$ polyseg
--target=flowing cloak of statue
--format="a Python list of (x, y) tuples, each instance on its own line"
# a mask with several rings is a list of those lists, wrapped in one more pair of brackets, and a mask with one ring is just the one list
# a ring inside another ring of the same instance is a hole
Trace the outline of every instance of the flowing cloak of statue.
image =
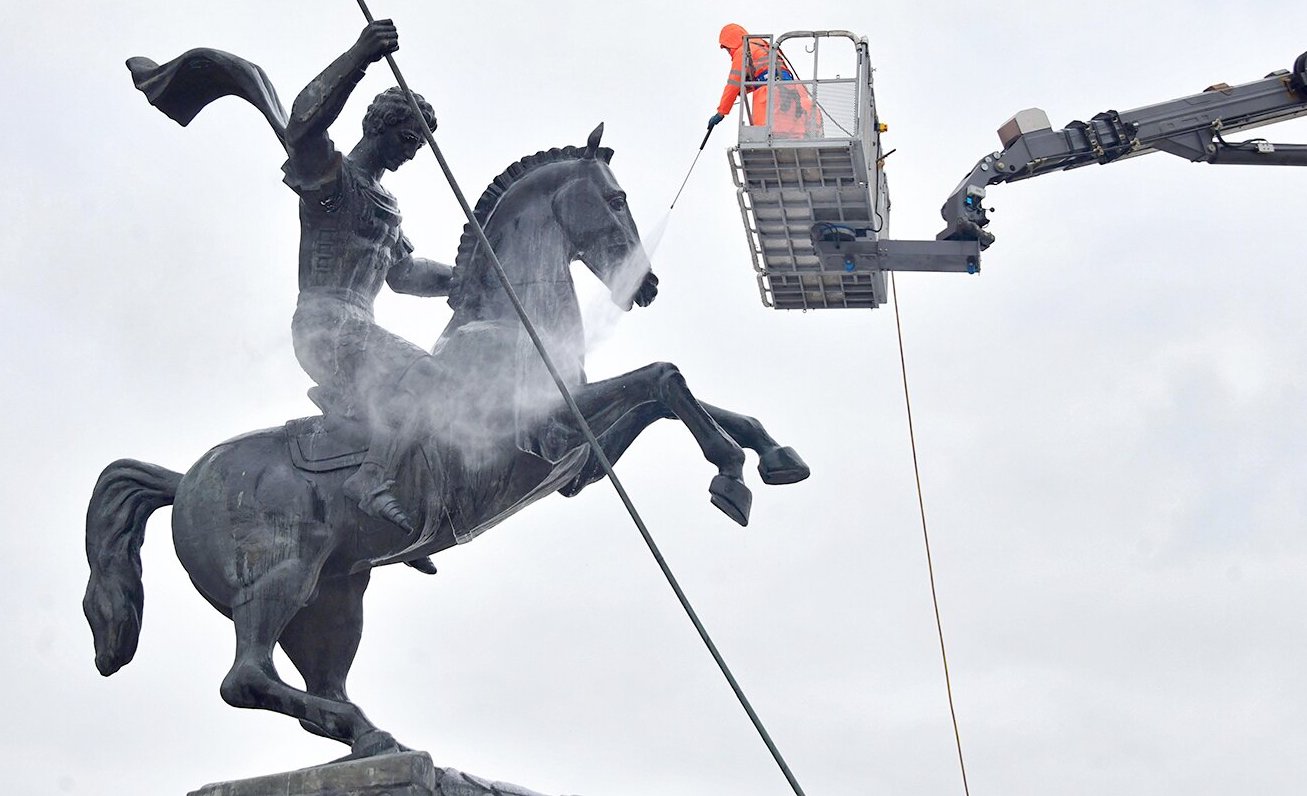
[(144, 57), (133, 57), (126, 62), (136, 87), (145, 94), (149, 102), (180, 125), (185, 126), (208, 104), (223, 96), (238, 96), (261, 111), (283, 146), (288, 117), (271, 82), (262, 68), (237, 56), (215, 49), (197, 47), (162, 65)]

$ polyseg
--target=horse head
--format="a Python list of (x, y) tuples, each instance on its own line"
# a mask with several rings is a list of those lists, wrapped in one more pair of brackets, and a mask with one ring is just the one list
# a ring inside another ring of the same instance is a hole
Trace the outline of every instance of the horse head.
[[(568, 265), (579, 260), (607, 286), (616, 305), (627, 310), (634, 304), (647, 305), (657, 292), (657, 284), (623, 191), (608, 165), (614, 151), (600, 145), (603, 123), (593, 131), (584, 147), (571, 146), (539, 152), (513, 163), (487, 187), (474, 212), (505, 266), (511, 283), (563, 279)], [(470, 225), (466, 227), (459, 248), (454, 288), (450, 300), (455, 309), (478, 306), (501, 291)], [(505, 258), (504, 254), (513, 250), (529, 250), (532, 256)]]
[(653, 299), (657, 284), (628, 205), (626, 194), (617, 182), (609, 166), (613, 150), (599, 147), (605, 125), (600, 123), (591, 134), (575, 168), (574, 176), (555, 193), (552, 202), (555, 217), (570, 242), (573, 260), (579, 260), (608, 287), (614, 303), (626, 311), (635, 303), (645, 306)]

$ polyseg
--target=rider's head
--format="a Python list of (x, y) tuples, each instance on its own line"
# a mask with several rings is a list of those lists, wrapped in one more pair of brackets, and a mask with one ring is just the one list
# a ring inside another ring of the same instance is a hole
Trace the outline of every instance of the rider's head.
[(418, 93), (413, 95), (422, 113), (422, 121), (418, 121), (402, 89), (393, 87), (377, 95), (365, 113), (362, 124), (365, 137), (381, 139), (384, 150), (384, 166), (393, 171), (413, 157), (424, 141), (421, 124), (425, 124), (427, 130), (435, 130), (437, 124), (432, 107)]
[[(402, 124), (413, 118), (413, 112), (402, 89), (396, 86), (388, 89), (377, 95), (367, 110), (362, 122), (363, 130), (366, 135), (375, 135), (383, 132), (385, 128)], [(418, 93), (413, 94), (429, 130), (433, 131), (438, 127), (432, 106)]]

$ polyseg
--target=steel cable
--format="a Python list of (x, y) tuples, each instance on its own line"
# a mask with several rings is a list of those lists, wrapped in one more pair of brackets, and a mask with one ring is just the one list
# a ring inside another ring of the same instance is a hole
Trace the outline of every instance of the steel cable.
[(913, 462), (913, 468), (924, 540), (930, 588), (946, 686), (949, 707), (964, 792), (968, 796), (969, 789), (946, 651), (929, 538), (912, 413), (905, 359), (903, 338), (894, 272), (890, 271), (890, 281), (895, 312), (895, 318), (910, 442)]

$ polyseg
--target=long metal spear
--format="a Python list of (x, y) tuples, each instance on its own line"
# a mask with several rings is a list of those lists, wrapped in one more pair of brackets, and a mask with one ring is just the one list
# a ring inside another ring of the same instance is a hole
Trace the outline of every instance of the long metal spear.
[[(476, 236), (489, 258), (496, 275), (568, 407), (667, 580), (707, 648), (735, 693), (737, 698), (797, 796), (806, 796), (693, 609), (612, 467), (611, 463), (565, 383), (510, 282), (505, 271), (430, 131), (425, 124), (420, 124), (424, 137)], [(419, 105), (392, 55), (387, 53), (385, 57), (417, 120), (424, 118)], [(375, 20), (364, 0), (356, 1), (369, 25)]]

